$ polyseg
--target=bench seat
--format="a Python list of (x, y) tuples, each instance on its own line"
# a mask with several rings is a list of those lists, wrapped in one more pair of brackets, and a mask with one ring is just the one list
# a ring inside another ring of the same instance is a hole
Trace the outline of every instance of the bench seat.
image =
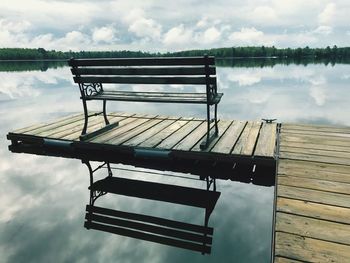
[[(145, 102), (154, 102), (177, 103), (208, 104), (207, 93), (181, 93), (157, 92), (143, 92), (121, 91), (108, 91), (106, 90), (99, 93), (90, 96), (86, 96), (86, 100), (109, 100), (122, 101)], [(219, 103), (224, 93), (217, 93), (209, 100), (209, 104), (211, 105)]]
[(84, 227), (88, 229), (93, 229), (110, 233), (148, 241), (200, 252), (210, 254), (212, 242), (213, 228), (206, 226), (202, 226), (163, 218), (152, 216), (121, 211), (89, 205), (87, 205)]
[(173, 203), (208, 209), (211, 213), (220, 195), (220, 192), (204, 190), (202, 189), (188, 187), (159, 183), (136, 180), (129, 179), (118, 177), (106, 177), (106, 178), (95, 182), (88, 188), (93, 191), (98, 191), (141, 198)]

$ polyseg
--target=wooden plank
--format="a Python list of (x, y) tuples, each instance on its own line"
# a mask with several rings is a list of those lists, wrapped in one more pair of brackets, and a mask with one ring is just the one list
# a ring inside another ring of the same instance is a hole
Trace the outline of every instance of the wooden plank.
[(262, 127), (261, 128), (256, 146), (254, 153), (255, 156), (269, 157), (273, 157), (275, 153), (276, 139), (276, 134), (277, 124), (275, 123), (263, 123)]
[(347, 245), (350, 245), (350, 225), (346, 224), (342, 224), (328, 221), (310, 218), (302, 216), (277, 212), (276, 217), (276, 222), (275, 231), (287, 232), (293, 234), (299, 235), (304, 237), (308, 237)]
[[(75, 132), (81, 132), (84, 124), (84, 118), (80, 120), (72, 123), (71, 123), (60, 126), (57, 127), (51, 130), (46, 130), (36, 134), (37, 136), (48, 137), (61, 138)], [(104, 120), (102, 113), (101, 115), (93, 116), (89, 117), (88, 122), (88, 127), (92, 127), (101, 123), (105, 121)], [(131, 115), (129, 114), (121, 114), (123, 113), (116, 115), (109, 115), (108, 118), (111, 122), (115, 122)]]
[(280, 158), (285, 159), (291, 159), (300, 160), (311, 161), (328, 163), (335, 164), (345, 165), (349, 165), (350, 164), (350, 160), (349, 158), (331, 157), (329, 156), (313, 155), (299, 153), (281, 152), (279, 154)]
[[(58, 139), (62, 138), (68, 135), (75, 133), (81, 133), (84, 124), (84, 120), (79, 120), (77, 122), (62, 126), (55, 129), (50, 130), (42, 132), (43, 133), (38, 134), (38, 136), (47, 137)], [(89, 126), (91, 127), (99, 123), (102, 123), (103, 119), (103, 116), (91, 116), (93, 117), (89, 117)]]
[(319, 150), (324, 150), (341, 152), (345, 152), (350, 153), (350, 147), (342, 146), (327, 145), (321, 144), (306, 143), (292, 142), (287, 141), (283, 141), (279, 143), (281, 147), (290, 147), (303, 148)]
[[(92, 125), (92, 122), (89, 126), (88, 124), (87, 133), (91, 133), (100, 129), (106, 126), (106, 125), (102, 116), (101, 116), (98, 122), (97, 122)], [(61, 139), (72, 140), (80, 140), (81, 130), (80, 128), (72, 133), (62, 136)], [(121, 121), (127, 118), (128, 117), (112, 117), (114, 118), (110, 118), (109, 120), (111, 124), (114, 123)], [(87, 139), (86, 141), (88, 141)]]
[(286, 142), (311, 143), (309, 144), (320, 144), (334, 146), (343, 146), (350, 147), (350, 141), (346, 138), (333, 137), (331, 138), (327, 136), (320, 136), (300, 135), (293, 135), (282, 133), (281, 133), (280, 137), (281, 143)]
[(140, 144), (151, 137), (155, 137), (158, 133), (176, 121), (174, 120), (164, 120), (159, 123), (151, 128), (143, 132), (129, 140), (123, 143), (123, 145), (130, 146), (136, 146)]
[(277, 189), (277, 196), (282, 197), (312, 202), (321, 204), (332, 205), (341, 207), (350, 208), (350, 195), (315, 190), (295, 187), (291, 186), (279, 185)]
[(169, 65), (174, 66), (179, 65), (206, 65), (204, 64), (215, 65), (215, 57), (206, 57), (208, 58), (202, 57), (174, 57), (170, 58), (162, 57), (138, 58), (112, 58), (100, 59), (102, 58), (96, 59), (73, 59), (69, 60), (69, 65), (73, 67), (74, 66), (165, 66)]
[(111, 144), (118, 145), (122, 144), (128, 140), (129, 140), (134, 137), (156, 125), (162, 121), (164, 119), (158, 118), (154, 118), (145, 122), (131, 130), (130, 130), (123, 134), (119, 136), (115, 137), (107, 142), (107, 143)]
[(159, 149), (170, 149), (172, 148), (179, 142), (183, 139), (190, 133), (205, 121), (201, 120), (202, 121), (197, 120), (193, 120), (182, 127), (167, 138), (160, 143), (156, 148)]
[[(205, 85), (207, 80), (206, 77), (103, 77), (97, 76), (99, 77), (73, 77), (75, 83), (108, 83), (131, 84), (182, 84), (201, 85)], [(210, 77), (207, 81), (211, 84), (216, 84), (216, 77)]]
[[(147, 67), (123, 68), (72, 68), (71, 70), (72, 74), (77, 75), (205, 75), (206, 73), (205, 69), (202, 65), (201, 67), (195, 66), (197, 67), (151, 67), (153, 68)], [(216, 68), (210, 65), (209, 70), (209, 75), (216, 75)]]
[[(32, 125), (22, 128), (14, 130), (12, 133), (22, 133), (22, 134), (30, 132), (53, 124), (52, 122), (46, 122), (44, 123), (36, 124)], [(79, 113), (80, 114), (68, 115), (70, 116), (65, 116), (56, 120), (55, 119), (55, 123), (62, 122), (64, 122), (73, 118), (78, 117), (78, 116), (83, 117), (83, 114)]]
[(326, 181), (337, 182), (350, 183), (350, 173), (348, 174), (333, 172), (326, 171), (322, 170), (305, 169), (295, 168), (289, 168), (281, 167), (279, 166), (278, 170), (278, 174), (281, 176), (285, 175), (304, 178), (309, 178), (321, 180)]
[(148, 118), (142, 118), (141, 116), (138, 116), (134, 117), (128, 118), (120, 122), (118, 127), (103, 134), (97, 136), (86, 141), (88, 141), (96, 143), (105, 143), (111, 140), (115, 137), (119, 136), (131, 130), (149, 120)]
[[(207, 122), (205, 121), (197, 127), (189, 134), (185, 137), (171, 149), (173, 150), (186, 151), (190, 151), (197, 143), (203, 139), (206, 134), (207, 130)], [(214, 123), (211, 123), (210, 127), (213, 127)]]
[(152, 148), (158, 145), (172, 134), (178, 130), (190, 121), (188, 120), (183, 120), (183, 118), (179, 119), (181, 120), (176, 121), (172, 124), (161, 131), (157, 134), (156, 135), (149, 138), (140, 144), (139, 143), (139, 147), (147, 147)]
[(206, 96), (206, 93), (194, 92), (158, 92), (154, 91), (150, 92), (138, 91), (123, 91), (107, 90), (102, 93), (106, 95), (119, 96), (128, 96), (133, 97), (137, 96), (152, 97), (152, 98), (168, 96), (171, 97), (195, 98), (204, 97)]
[(288, 176), (279, 174), (278, 177), (278, 184), (281, 185), (293, 186), (303, 188), (313, 189), (316, 190), (332, 192), (337, 193), (350, 194), (350, 184), (344, 183), (325, 181), (318, 179), (305, 178), (301, 177)]
[[(101, 94), (103, 95), (95, 95), (87, 98), (87, 100), (102, 100), (119, 101), (140, 102), (146, 102), (175, 103), (179, 103), (200, 104), (206, 104), (207, 102), (206, 98), (202, 97), (194, 98), (176, 97), (164, 96), (150, 97), (134, 96), (136, 97), (128, 96), (113, 96), (105, 95)], [(218, 101), (219, 99), (220, 101), (220, 97), (216, 97)]]
[(337, 173), (350, 174), (350, 166), (346, 165), (330, 164), (318, 162), (314, 162), (298, 160), (280, 159), (279, 162), (279, 170), (280, 168), (293, 169), (304, 169), (329, 172)]
[(292, 263), (301, 262), (305, 262), (303, 261), (296, 260), (294, 259), (290, 259), (283, 257), (277, 256), (276, 258), (275, 256), (274, 263)]
[(257, 121), (249, 121), (247, 124), (233, 149), (232, 154), (252, 156), (256, 143), (258, 136), (262, 123), (263, 122)]
[(285, 257), (302, 261), (313, 262), (347, 262), (350, 257), (350, 247), (347, 245), (339, 244), (326, 241), (318, 240), (306, 237), (280, 232), (276, 232), (275, 251), (275, 255)]
[(221, 137), (220, 139), (211, 150), (210, 152), (217, 153), (226, 154), (230, 154), (233, 148), (241, 134), (247, 122), (243, 121), (235, 121), (230, 124), (230, 125), (226, 131)]
[[(200, 140), (191, 150), (192, 151), (199, 152), (210, 152), (211, 150), (222, 137), (225, 132), (232, 122), (233, 121), (220, 120), (218, 123), (219, 135), (213, 139), (210, 143), (207, 148), (203, 149), (200, 148), (201, 142)], [(211, 130), (212, 131), (214, 131), (214, 125)]]
[(149, 222), (147, 223), (165, 226), (170, 228), (174, 228), (183, 229), (187, 231), (200, 233), (209, 235), (213, 235), (213, 228), (200, 225), (197, 225), (184, 222), (176, 221), (168, 219), (141, 214), (137, 214), (123, 211), (116, 210), (100, 207), (88, 205), (86, 207), (86, 211), (95, 213), (99, 214), (103, 214), (112, 217), (117, 217), (131, 220), (136, 221)]
[(289, 124), (283, 123), (281, 126), (281, 130), (282, 132), (290, 130), (312, 131), (329, 132), (349, 133), (350, 133), (350, 127), (334, 126), (319, 125), (301, 124)]
[[(313, 155), (317, 155), (333, 157), (346, 158), (350, 158), (350, 152), (341, 152), (326, 150), (312, 149), (296, 147), (288, 147), (281, 145), (280, 146), (280, 152), (299, 153)], [(349, 163), (350, 165), (350, 160)]]
[(350, 209), (331, 205), (327, 205), (310, 202), (280, 197), (277, 200), (276, 211), (299, 215), (319, 219), (342, 223), (346, 224), (350, 224)]
[(169, 202), (173, 204), (179, 204), (209, 209), (213, 209), (217, 201), (220, 196), (220, 192), (214, 191), (209, 191), (202, 189), (190, 187), (186, 187), (177, 185), (160, 183), (117, 177), (106, 177), (106, 178), (95, 182), (91, 187), (94, 190), (122, 195), (135, 197), (144, 199), (155, 200), (165, 202)]
[(95, 223), (95, 222), (104, 224), (105, 225), (109, 225), (115, 227), (119, 227), (145, 232), (154, 234), (173, 238), (182, 239), (186, 241), (196, 242), (208, 244), (208, 245), (212, 244), (212, 237), (201, 234), (193, 233), (176, 229), (172, 229), (168, 228), (141, 222), (141, 221), (137, 222), (129, 220), (125, 220), (120, 218), (114, 218), (107, 216), (87, 213), (85, 217), (87, 224), (91, 222)]
[(283, 129), (280, 131), (287, 135), (289, 134), (293, 135), (294, 134), (306, 135), (317, 136), (321, 136), (338, 137), (343, 137), (348, 138), (350, 137), (350, 133), (345, 133), (329, 131), (319, 131), (301, 130), (297, 130)]
[(53, 122), (47, 124), (41, 125), (35, 129), (29, 130), (25, 132), (22, 132), (20, 133), (34, 135), (38, 135), (43, 132), (52, 130), (65, 125), (77, 122), (84, 119), (84, 115), (83, 114), (79, 114), (74, 116), (69, 116)]

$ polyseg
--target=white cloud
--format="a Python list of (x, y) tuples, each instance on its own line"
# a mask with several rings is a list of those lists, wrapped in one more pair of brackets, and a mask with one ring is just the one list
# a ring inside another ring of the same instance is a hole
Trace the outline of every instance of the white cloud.
[(318, 16), (318, 20), (320, 24), (323, 24), (328, 25), (332, 23), (335, 15), (336, 15), (336, 5), (333, 3), (329, 3), (324, 9)]
[(3, 30), (7, 30), (10, 32), (16, 33), (20, 33), (27, 30), (31, 27), (31, 23), (25, 20), (16, 21), (12, 21), (7, 19), (0, 19), (0, 29)]
[(29, 47), (42, 47), (49, 50), (54, 49), (64, 50), (65, 51), (70, 50), (77, 51), (83, 49), (88, 49), (91, 43), (91, 40), (89, 36), (78, 31), (72, 31), (67, 33), (64, 37), (60, 38), (55, 38), (53, 34), (48, 34), (40, 35), (36, 37), (29, 42)]
[(207, 17), (204, 17), (196, 23), (196, 27), (201, 28), (203, 28), (207, 26), (209, 22)]
[(327, 26), (320, 26), (316, 28), (313, 32), (317, 34), (323, 35), (327, 35), (331, 34), (333, 29), (331, 28), (333, 27)]
[(168, 46), (184, 45), (188, 45), (192, 43), (190, 43), (193, 38), (193, 34), (192, 30), (186, 29), (185, 28), (183, 24), (179, 24), (181, 25), (172, 28), (167, 32), (166, 32), (164, 36), (163, 43)]
[(238, 31), (234, 32), (229, 36), (229, 40), (233, 41), (237, 41), (242, 43), (250, 45), (251, 44), (257, 44), (262, 42), (262, 38), (264, 37), (264, 33), (261, 31), (259, 31), (253, 27), (249, 28), (245, 28), (245, 27)]
[(139, 18), (130, 25), (128, 29), (129, 31), (134, 33), (139, 37), (148, 37), (152, 39), (159, 39), (161, 35), (161, 26), (151, 19), (141, 18)]
[(98, 28), (94, 28), (92, 35), (93, 42), (94, 41), (98, 43), (99, 42), (103, 42), (110, 43), (116, 40), (115, 34), (115, 30), (114, 26), (110, 25), (112, 26), (106, 26)]
[(255, 8), (251, 14), (251, 19), (252, 19), (257, 22), (266, 24), (267, 23), (275, 23), (277, 20), (277, 16), (276, 11), (272, 8), (268, 6), (259, 6)]
[(262, 76), (258, 73), (255, 74), (251, 72), (245, 72), (241, 73), (228, 75), (228, 79), (233, 82), (238, 82), (238, 85), (241, 86), (250, 86), (258, 83), (262, 80)]
[(5, 19), (0, 19), (0, 47), (10, 47), (14, 45), (17, 46), (22, 43), (27, 41), (26, 32), (30, 27), (31, 26), (30, 22), (22, 20), (18, 21), (16, 21)]
[(326, 88), (323, 86), (311, 86), (310, 89), (310, 95), (314, 100), (316, 104), (316, 105), (321, 106), (325, 104), (327, 97)]
[(198, 40), (199, 42), (210, 43), (216, 42), (220, 39), (221, 33), (218, 29), (214, 27), (211, 27), (207, 29), (202, 33), (198, 34)]
[[(46, 1), (42, 0), (13, 0), (9, 1), (0, 1), (0, 46), (23, 47), (34, 47), (34, 44), (40, 44), (55, 49), (73, 50), (90, 49), (121, 49), (162, 51), (189, 48), (208, 48), (235, 45), (274, 45), (278, 47), (296, 47), (300, 45), (319, 46), (333, 45), (344, 46), (348, 45), (348, 15), (350, 11), (350, 2), (346, 0), (287, 0), (281, 1), (275, 0), (253, 1), (224, 0), (209, 2), (204, 5), (198, 5), (197, 1), (164, 2), (160, 1), (136, 1), (108, 0), (99, 2), (84, 0), (77, 1), (55, 0)], [(74, 31), (81, 32), (81, 36), (68, 33)], [(110, 25), (118, 25), (117, 30)], [(73, 46), (62, 46), (67, 43)]]

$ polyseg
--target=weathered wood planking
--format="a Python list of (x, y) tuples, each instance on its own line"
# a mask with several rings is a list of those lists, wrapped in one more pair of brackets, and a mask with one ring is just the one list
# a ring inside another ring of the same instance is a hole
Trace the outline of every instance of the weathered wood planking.
[(321, 240), (339, 243), (347, 245), (350, 245), (350, 225), (340, 223), (332, 222), (325, 220), (316, 219), (292, 214), (281, 213), (277, 213), (276, 218), (276, 231), (292, 233), (300, 236), (313, 238)]
[(249, 156), (253, 155), (254, 148), (257, 140), (262, 123), (257, 121), (253, 122), (248, 122), (244, 130), (238, 140), (232, 152), (232, 154), (243, 155), (249, 155)]
[(211, 151), (212, 152), (227, 154), (230, 154), (233, 148), (241, 134), (247, 122), (241, 121), (233, 121), (229, 127), (220, 139), (216, 144)]
[(320, 204), (302, 200), (304, 201), (294, 199), (279, 197), (277, 201), (277, 211), (280, 212), (305, 216), (311, 218), (321, 219), (341, 223), (350, 224), (350, 209), (331, 205)]
[(312, 238), (302, 236), (283, 232), (276, 232), (275, 249), (275, 255), (297, 260), (304, 262), (348, 262), (350, 257), (350, 250), (348, 245), (346, 245), (328, 241), (319, 240)]
[(181, 119), (177, 121), (176, 121), (167, 127), (163, 129), (164, 130), (158, 132), (157, 136), (154, 136), (147, 139), (141, 143), (140, 142), (139, 147), (145, 147), (152, 148), (156, 146), (162, 142), (182, 127), (188, 123), (189, 123), (189, 120)]
[[(201, 142), (205, 139), (207, 128), (205, 120), (201, 119), (178, 117), (171, 117), (152, 115), (124, 113), (113, 113), (109, 115), (110, 124), (118, 122), (118, 126), (106, 131), (86, 140), (85, 142), (100, 144), (108, 144), (118, 146), (137, 148), (149, 148), (161, 150), (166, 150), (186, 152), (201, 153), (232, 156), (236, 158), (240, 156), (248, 156), (267, 157), (274, 161), (276, 133), (276, 124), (267, 124), (260, 121), (251, 121), (221, 120), (218, 122), (219, 134), (214, 138), (206, 149), (200, 149)], [(18, 130), (30, 135), (46, 138), (79, 141), (80, 132), (84, 124), (84, 119), (82, 114), (63, 118), (56, 122), (37, 125)], [(105, 126), (103, 115), (90, 116), (87, 132), (92, 132)], [(214, 133), (213, 124), (211, 124), (211, 132)]]
[(350, 129), (343, 127), (335, 127), (304, 125), (282, 125), (280, 136), (279, 162), (278, 166), (276, 203), (275, 208), (275, 230), (274, 250), (275, 262), (292, 262), (296, 261), (319, 262), (350, 262), (350, 160), (349, 141)]
[(276, 140), (276, 134), (277, 124), (275, 123), (264, 123), (261, 128), (259, 136), (254, 153), (255, 156), (260, 156), (267, 157), (272, 156), (274, 155)]

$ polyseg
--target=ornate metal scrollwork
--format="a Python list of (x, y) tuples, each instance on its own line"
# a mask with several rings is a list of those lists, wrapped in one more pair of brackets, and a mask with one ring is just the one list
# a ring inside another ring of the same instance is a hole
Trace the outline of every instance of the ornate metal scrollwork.
[(80, 87), (84, 96), (90, 96), (97, 95), (103, 91), (102, 84), (100, 83), (87, 83), (89, 84), (82, 83)]
[(93, 205), (96, 200), (100, 197), (107, 194), (107, 192), (99, 191), (92, 191), (92, 195), (91, 197), (90, 204), (92, 204)]

